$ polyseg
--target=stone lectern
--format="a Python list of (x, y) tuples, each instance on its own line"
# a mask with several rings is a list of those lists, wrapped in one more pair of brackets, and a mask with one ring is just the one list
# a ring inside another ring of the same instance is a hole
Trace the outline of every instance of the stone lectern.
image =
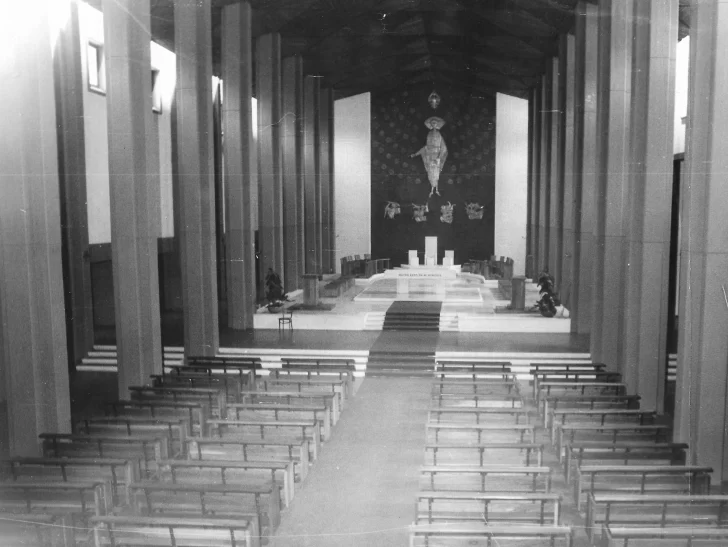
[(319, 281), (323, 277), (319, 274), (302, 274), (301, 277), (303, 281), (304, 306), (318, 306), (320, 297), (319, 292)]

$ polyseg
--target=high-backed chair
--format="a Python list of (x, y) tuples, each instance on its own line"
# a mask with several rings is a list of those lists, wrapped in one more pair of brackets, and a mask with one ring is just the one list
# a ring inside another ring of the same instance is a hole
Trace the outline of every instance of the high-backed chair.
[(408, 253), (408, 261), (410, 266), (418, 266), (420, 265), (418, 256), (416, 250), (409, 250)]

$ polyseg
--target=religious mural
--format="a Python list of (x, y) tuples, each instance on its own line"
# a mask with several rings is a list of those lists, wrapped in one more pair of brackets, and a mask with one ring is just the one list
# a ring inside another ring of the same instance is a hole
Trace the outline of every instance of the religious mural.
[(432, 93), (432, 86), (421, 86), (384, 95), (372, 95), (372, 252), (374, 256), (390, 257), (393, 265), (406, 263), (408, 249), (424, 250), (424, 236), (438, 236), (438, 252), (440, 261), (446, 249), (455, 249), (455, 263), (462, 263), (470, 258), (487, 259), (493, 252), (495, 147), (495, 97), (471, 95), (468, 91), (438, 87), (437, 93)]

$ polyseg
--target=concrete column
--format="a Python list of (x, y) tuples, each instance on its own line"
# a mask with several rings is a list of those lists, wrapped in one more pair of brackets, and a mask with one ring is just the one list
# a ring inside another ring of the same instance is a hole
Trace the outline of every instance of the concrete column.
[(259, 259), (260, 279), (262, 284), (269, 267), (282, 276), (284, 271), (283, 240), (283, 181), (281, 159), (281, 132), (282, 104), (281, 81), (281, 43), (279, 33), (265, 34), (258, 38), (256, 44), (256, 91), (258, 103), (259, 208)]
[(663, 411), (666, 374), (667, 320), (673, 168), (673, 141), (674, 127), (670, 117), (664, 114), (674, 111), (676, 54), (678, 23), (678, 0), (648, 0), (634, 3), (634, 52), (632, 64), (631, 143), (632, 160), (627, 213), (630, 217), (630, 229), (626, 236), (628, 276), (625, 285), (625, 315), (623, 355), (625, 378), (630, 392), (641, 395), (641, 408)]
[(562, 262), (563, 234), (563, 197), (564, 183), (563, 178), (564, 166), (565, 122), (565, 101), (566, 45), (565, 36), (562, 35), (559, 40), (559, 56), (552, 59), (551, 146), (551, 160), (550, 217), (549, 262), (550, 272), (554, 277), (558, 291), (561, 292), (562, 282), (561, 266)]
[(253, 82), (252, 71), (253, 62), (252, 55), (251, 8), (249, 3), (243, 2), (223, 7), (222, 24), (222, 49), (221, 62), (224, 100), (222, 111), (222, 121), (225, 138), (224, 143), (224, 178), (226, 217), (227, 317), (229, 327), (235, 329), (253, 329), (253, 317), (256, 305), (256, 281), (254, 243), (255, 233), (252, 194), (258, 183), (257, 172), (257, 153), (253, 134), (252, 89)]
[(303, 273), (304, 240), (303, 209), (304, 205), (302, 161), (303, 143), (302, 129), (303, 123), (303, 87), (302, 58), (298, 56), (284, 58), (282, 63), (283, 112), (281, 125), (283, 184), (283, 205), (284, 213), (283, 236), (285, 252), (285, 261), (284, 280), (286, 291), (293, 291), (302, 285), (300, 277)]
[(118, 385), (120, 398), (128, 398), (128, 386), (149, 383), (149, 374), (162, 373), (157, 242), (159, 231), (159, 179), (158, 138), (152, 117), (150, 48), (139, 44), (149, 43), (150, 29), (150, 12), (148, 0), (103, 0), (107, 93), (112, 265), (118, 362)]
[(90, 263), (88, 251), (88, 220), (86, 190), (86, 174), (83, 99), (84, 87), (81, 60), (78, 13), (78, 5), (74, 2), (58, 2), (57, 9), (63, 11), (66, 23), (59, 31), (54, 51), (55, 100), (56, 104), (61, 215), (63, 250), (63, 275), (65, 286), (65, 303), (69, 361), (75, 365), (93, 348), (93, 310)]
[(596, 107), (597, 91), (596, 87), (597, 59), (598, 8), (585, 0), (580, 0), (576, 9), (575, 42), (574, 105), (575, 112), (574, 125), (574, 199), (575, 207), (574, 270), (572, 294), (574, 298), (570, 308), (571, 316), (571, 332), (588, 335), (591, 331), (594, 267), (593, 263), (596, 183)]
[(62, 272), (58, 159), (53, 71), (47, 11), (32, 3), (19, 3), (11, 10), (5, 9), (0, 22), (0, 49), (4, 58), (0, 62), (0, 75), (4, 84), (0, 96), (0, 117), (3, 121), (3, 129), (0, 133), (0, 322), (0, 399), (7, 404), (7, 423), (0, 423), (9, 454), (20, 456), (36, 456), (40, 454), (38, 436), (41, 432), (69, 432), (71, 420)]
[(332, 175), (333, 161), (332, 155), (333, 145), (333, 91), (329, 88), (321, 88), (319, 115), (319, 174), (321, 198), (321, 257), (322, 273), (335, 273), (335, 261), (336, 257), (333, 224), (334, 215), (333, 208), (333, 179)]
[(631, 86), (632, 31), (633, 0), (599, 0), (599, 22), (597, 90), (597, 219), (595, 231), (594, 290), (591, 344), (592, 358), (598, 362), (604, 362), (610, 370), (621, 370), (621, 352), (624, 308), (622, 285), (625, 279), (624, 264), (624, 223), (628, 177)]
[(564, 135), (563, 186), (562, 262), (561, 267), (560, 294), (562, 301), (567, 308), (571, 309), (572, 305), (574, 261), (574, 227), (575, 223), (574, 160), (575, 149), (574, 134), (575, 43), (575, 37), (570, 34), (564, 36), (565, 63), (564, 70), (564, 97), (563, 106), (565, 110), (563, 131)]
[(532, 265), (532, 271), (526, 274), (535, 279), (539, 272), (539, 263), (538, 259), (540, 251), (539, 245), (540, 237), (540, 229), (539, 225), (541, 172), (540, 168), (541, 120), (541, 95), (542, 91), (540, 86), (536, 86), (531, 92), (530, 105), (530, 111), (533, 129), (532, 136), (530, 141), (531, 149), (531, 177), (530, 200), (530, 223), (531, 245), (529, 254), (533, 256)]
[(552, 138), (551, 123), (553, 72), (553, 59), (548, 59), (546, 63), (546, 71), (542, 78), (541, 111), (540, 181), (539, 214), (539, 262), (535, 264), (536, 277), (545, 268), (549, 268), (550, 244), (551, 170), (551, 155)]
[(319, 123), (320, 77), (306, 76), (304, 82), (304, 127), (303, 131), (304, 143), (303, 169), (304, 175), (305, 210), (305, 231), (306, 273), (321, 273), (320, 251), (321, 247), (320, 229), (321, 205), (319, 174)]
[(196, 2), (178, 2), (174, 4), (175, 34), (175, 48), (177, 63), (176, 105), (177, 135), (177, 165), (180, 205), (180, 256), (181, 264), (185, 354), (192, 356), (211, 356), (216, 354), (219, 344), (217, 286), (217, 272), (213, 159), (212, 97), (211, 80), (212, 72), (211, 11), (210, 0), (201, 0)]
[(725, 175), (728, 171), (728, 155), (725, 150), (728, 132), (728, 58), (725, 54), (728, 43), (728, 4), (721, 0), (705, 0), (691, 4), (690, 19), (691, 26), (689, 96), (686, 134), (685, 181), (681, 185), (682, 211), (678, 359), (675, 419), (675, 439), (689, 444), (689, 462), (713, 467), (712, 482), (720, 485), (728, 475), (727, 431), (725, 425), (728, 378), (728, 313), (726, 301), (725, 273), (728, 269), (728, 186)]

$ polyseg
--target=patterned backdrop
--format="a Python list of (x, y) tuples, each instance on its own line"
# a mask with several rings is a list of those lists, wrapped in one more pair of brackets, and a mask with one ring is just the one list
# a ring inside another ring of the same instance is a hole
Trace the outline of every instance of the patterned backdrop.
[[(426, 101), (433, 88), (429, 86), (404, 90), (387, 95), (372, 95), (372, 253), (374, 257), (391, 257), (393, 266), (406, 263), (408, 249), (418, 249), (421, 261), (425, 236), (437, 236), (440, 260), (447, 249), (455, 249), (455, 262), (461, 264), (472, 258), (487, 258), (493, 253), (495, 146), (495, 98), (491, 96), (481, 97), (456, 89), (436, 88), (442, 100), (438, 108), (434, 111)], [(448, 149), (448, 156), (439, 179), (440, 196), (427, 197), (431, 189), (421, 157), (409, 158), (426, 143), (428, 129), (423, 123), (431, 116), (441, 117), (446, 123), (440, 131)], [(466, 203), (477, 203), (482, 207), (482, 218), (470, 218), (466, 211)], [(426, 221), (418, 222), (413, 218), (414, 206), (427, 204)], [(454, 205), (451, 223), (441, 221), (441, 206)], [(394, 207), (390, 205), (389, 214), (384, 210), (393, 202), (400, 204), (400, 212), (389, 218)]]

